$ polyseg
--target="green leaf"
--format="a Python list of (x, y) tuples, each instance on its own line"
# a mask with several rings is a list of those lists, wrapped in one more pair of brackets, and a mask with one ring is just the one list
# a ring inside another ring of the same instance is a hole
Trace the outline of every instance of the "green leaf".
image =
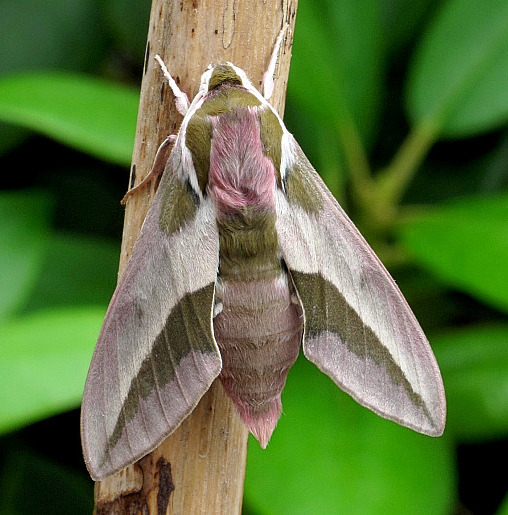
[(440, 0), (413, 0), (409, 2), (406, 0), (386, 0), (381, 2), (382, 6), (383, 26), (383, 35), (385, 40), (385, 44), (389, 53), (399, 58), (407, 45), (415, 38), (415, 34), (433, 11)]
[(117, 280), (119, 257), (119, 246), (99, 238), (83, 237), (70, 234), (54, 234), (50, 240), (50, 245), (39, 277), (24, 308), (24, 311), (34, 311), (51, 307), (79, 305), (107, 305), (114, 290)]
[(256, 514), (319, 514), (354, 513), (427, 514), (449, 513), (454, 499), (453, 461), (446, 436), (435, 440), (382, 419), (356, 403), (306, 360), (300, 359), (291, 370), (284, 393), (284, 413), (266, 450), (262, 450), (257, 442), (251, 439), (248, 454), (245, 489), (245, 505)]
[[(328, 131), (336, 131), (344, 128), (344, 123), (349, 123), (344, 117), (344, 110), (349, 112), (365, 140), (369, 141), (376, 133), (377, 122), (381, 106), (380, 79), (384, 70), (383, 48), (379, 4), (374, 0), (346, 0), (339, 3), (307, 0), (300, 2), (292, 51), (293, 55), (290, 77), (288, 84), (288, 96), (319, 120), (320, 126), (328, 127)], [(325, 22), (328, 30), (322, 30)]]
[(2, 58), (0, 62), (0, 74), (16, 70), (27, 69), (31, 70), (48, 68), (92, 70), (99, 67), (107, 42), (102, 21), (101, 3), (94, 0), (52, 0), (48, 2), (29, 0), (1, 0), (0, 5), (0, 47), (2, 51)]
[(23, 192), (1, 192), (0, 197), (0, 261), (0, 320), (7, 317), (17, 309), (26, 299), (41, 270), (48, 242), (49, 226), (49, 221), (52, 209), (49, 197), (42, 192), (32, 191)]
[(5, 124), (0, 121), (0, 155), (6, 154), (11, 150), (20, 145), (31, 133), (25, 129), (21, 127), (16, 127), (9, 124)]
[(122, 0), (108, 0), (104, 3), (103, 12), (115, 39), (116, 46), (121, 48), (123, 52), (127, 52), (132, 55), (134, 59), (141, 63), (143, 63), (146, 44), (147, 34), (147, 29), (149, 25), (150, 6), (150, 2), (134, 2), (129, 5), (129, 9), (125, 9), (125, 2)]
[(462, 440), (492, 439), (498, 437), (505, 437), (508, 431), (508, 324), (502, 324), (468, 328), (438, 335), (431, 339), (442, 373), (446, 391), (448, 408), (447, 428)]
[(496, 515), (508, 515), (508, 495), (507, 495), (496, 513)]
[(508, 195), (476, 199), (462, 199), (445, 206), (435, 209), (405, 222), (400, 231), (401, 242), (410, 252), (415, 261), (428, 269), (447, 283), (499, 309), (508, 310), (508, 224)]
[(343, 160), (347, 156), (350, 171), (364, 166), (364, 148), (372, 143), (376, 134), (382, 106), (382, 79), (385, 63), (383, 50), (380, 9), (377, 0), (348, 0), (332, 3), (323, 0), (315, 1), (306, 0), (299, 3), (299, 7), (292, 50), (293, 56), (288, 86), (288, 104), (285, 117), (287, 125), (297, 138), (315, 166), (337, 196), (342, 196)]
[(415, 55), (407, 86), (407, 105), (412, 122), (415, 126), (424, 122), (435, 127), (440, 135), (446, 137), (465, 137), (491, 130), (505, 123), (508, 119), (508, 29), (508, 3), (504, 0), (491, 0), (485, 3), (474, 0), (452, 0), (445, 3)]
[[(25, 515), (40, 513), (43, 505), (45, 512), (61, 515), (89, 515), (93, 510), (93, 483), (87, 480), (85, 474), (80, 474), (69, 468), (53, 462), (47, 455), (43, 456), (20, 443), (19, 439), (6, 437), (2, 442), (2, 474), (0, 478), (0, 498), (2, 502), (0, 509), (2, 515), (27, 514)], [(68, 440), (75, 441), (74, 437)]]
[(79, 406), (92, 353), (105, 313), (105, 307), (88, 307), (46, 310), (4, 323), (0, 327), (0, 433), (7, 432), (50, 416)]
[(129, 164), (133, 146), (139, 93), (131, 88), (85, 76), (63, 72), (35, 72), (8, 76), (0, 80), (0, 120), (30, 128), (96, 157), (120, 164)]

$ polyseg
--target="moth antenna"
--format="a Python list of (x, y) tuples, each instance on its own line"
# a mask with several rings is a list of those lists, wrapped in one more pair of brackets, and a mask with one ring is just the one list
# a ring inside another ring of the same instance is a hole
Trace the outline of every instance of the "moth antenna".
[(172, 91), (175, 97), (175, 103), (178, 111), (183, 117), (187, 113), (190, 104), (188, 98), (186, 94), (180, 90), (175, 80), (173, 79), (161, 57), (157, 54), (155, 58), (159, 64), (164, 75), (167, 80)]
[(269, 65), (263, 76), (262, 85), (262, 92), (265, 99), (268, 100), (271, 98), (273, 92), (274, 86), (274, 79), (275, 67), (277, 62), (277, 58), (283, 38), (289, 26), (287, 23), (281, 30), (276, 40), (272, 53), (270, 60)]

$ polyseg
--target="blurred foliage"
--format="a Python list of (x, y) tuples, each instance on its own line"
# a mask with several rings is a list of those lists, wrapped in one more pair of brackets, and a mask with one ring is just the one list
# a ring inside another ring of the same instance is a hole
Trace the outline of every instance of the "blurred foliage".
[(116, 163), (124, 164), (130, 160), (134, 140), (132, 127), (135, 126), (139, 96), (135, 90), (107, 83), (104, 79), (93, 79), (83, 75), (70, 74), (61, 71), (55, 72), (24, 73), (8, 76), (1, 81), (0, 117), (2, 121), (15, 123), (40, 132), (94, 156)]
[[(285, 120), (310, 158), (392, 271), (431, 340), (443, 374), (449, 409), (447, 430), (441, 439), (430, 439), (385, 421), (357, 405), (314, 367), (301, 358), (291, 372), (283, 395), (284, 413), (266, 452), (250, 442), (244, 508), (246, 514), (345, 513), (508, 513), (507, 482), (502, 467), (508, 456), (508, 209), (508, 4), (503, 0), (341, 0), (299, 0)], [(92, 505), (92, 485), (80, 456), (78, 418), (78, 408), (87, 368), (105, 310), (115, 285), (123, 213), (119, 203), (127, 184), (149, 10), (148, 2), (3, 0), (0, 6), (0, 156), (4, 170), (0, 200), (0, 430), (0, 513), (37, 513), (42, 505), (51, 513), (89, 513)]]

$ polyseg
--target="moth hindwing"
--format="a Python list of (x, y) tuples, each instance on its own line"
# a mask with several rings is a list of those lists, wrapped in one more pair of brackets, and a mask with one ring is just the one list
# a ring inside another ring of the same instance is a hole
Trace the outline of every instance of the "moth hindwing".
[[(242, 70), (230, 63), (213, 66), (203, 74), (197, 95), (190, 105), (164, 66), (164, 71), (184, 117), (178, 136), (169, 137), (162, 147), (174, 144), (163, 169), (161, 153), (156, 160), (156, 169), (165, 170), (128, 265), (111, 300), (91, 363), (83, 397), (81, 429), (85, 460), (93, 479), (102, 479), (143, 457), (163, 441), (193, 409), (218, 376), (246, 426), (265, 448), (281, 413), (281, 394), (288, 372), (297, 357), (302, 341), (304, 355), (358, 402), (384, 417), (432, 437), (442, 434), (445, 421), (445, 396), (438, 366), (424, 334), (396, 284), (323, 183), (267, 99), (271, 95), (275, 57), (270, 60), (270, 78), (264, 80), (265, 97), (255, 89)], [(276, 56), (283, 33), (276, 42)]]

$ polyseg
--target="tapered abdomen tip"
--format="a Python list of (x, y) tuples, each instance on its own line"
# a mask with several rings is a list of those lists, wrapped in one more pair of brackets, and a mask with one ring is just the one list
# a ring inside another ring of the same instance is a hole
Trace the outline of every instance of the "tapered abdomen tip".
[(257, 440), (262, 448), (266, 448), (279, 419), (282, 408), (280, 396), (261, 407), (247, 404), (241, 401), (234, 401), (235, 406), (244, 424)]

